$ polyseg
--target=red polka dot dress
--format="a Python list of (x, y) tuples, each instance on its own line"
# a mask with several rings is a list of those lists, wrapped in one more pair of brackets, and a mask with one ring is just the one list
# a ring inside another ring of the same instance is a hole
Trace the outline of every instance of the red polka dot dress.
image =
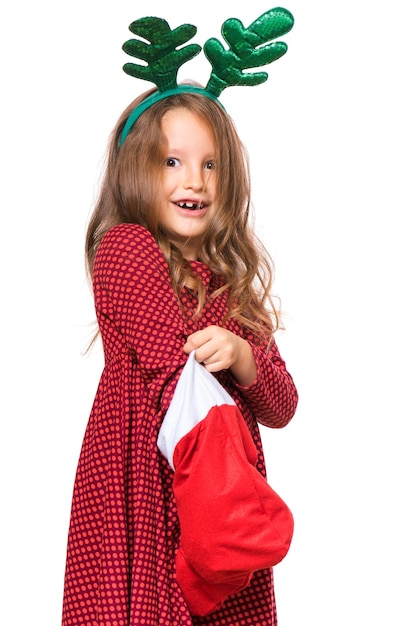
[[(158, 430), (171, 399), (180, 372), (187, 358), (182, 349), (189, 333), (212, 324), (221, 324), (227, 307), (226, 293), (207, 303), (198, 322), (193, 314), (197, 303), (194, 295), (187, 290), (182, 295), (184, 314), (172, 288), (167, 264), (152, 235), (139, 225), (123, 224), (113, 228), (104, 236), (96, 256), (93, 281), (96, 312), (104, 348), (105, 363), (84, 438), (75, 480), (68, 541), (62, 626), (190, 626), (194, 625), (237, 626), (272, 626), (277, 623), (271, 570), (257, 571), (246, 589), (227, 599), (221, 608), (205, 617), (191, 617), (175, 577), (175, 557), (179, 539), (179, 526), (172, 488), (173, 472), (157, 447)], [(253, 346), (251, 335), (231, 319), (225, 327), (250, 341), (257, 363), (257, 380), (246, 389), (237, 384), (226, 370), (216, 376), (235, 400), (246, 421), (259, 453), (258, 470), (265, 475), (265, 466), (257, 421), (272, 427), (283, 427), (293, 416), (297, 401), (296, 389), (274, 344), (268, 352)], [(201, 262), (192, 262), (192, 267), (204, 283), (209, 295), (222, 285), (222, 279)]]

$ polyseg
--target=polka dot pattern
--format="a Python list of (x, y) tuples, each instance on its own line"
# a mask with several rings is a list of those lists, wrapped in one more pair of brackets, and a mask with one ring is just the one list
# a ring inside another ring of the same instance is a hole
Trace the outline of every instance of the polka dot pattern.
[[(182, 348), (189, 333), (212, 324), (221, 324), (226, 308), (226, 294), (207, 304), (199, 321), (192, 316), (196, 306), (196, 297), (187, 291), (182, 294), (184, 315), (171, 286), (167, 264), (153, 237), (142, 227), (132, 224), (123, 224), (110, 230), (105, 236), (97, 253), (94, 276), (95, 307), (104, 347), (105, 364), (86, 429), (75, 480), (68, 541), (62, 625), (67, 626), (191, 626), (199, 625), (272, 626), (277, 623), (271, 570), (257, 572), (246, 589), (228, 599), (218, 611), (201, 618), (190, 615), (175, 577), (175, 556), (179, 539), (179, 525), (172, 488), (173, 472), (156, 446), (158, 431), (186, 358)], [(218, 373), (218, 378), (235, 399), (247, 422), (259, 453), (258, 469), (264, 474), (265, 468), (257, 419), (271, 426), (283, 426), (291, 417), (296, 406), (296, 391), (276, 347), (272, 346), (270, 355), (253, 347), (259, 376), (251, 387), (244, 389), (237, 385), (227, 372)], [(193, 262), (193, 268), (200, 276), (210, 294), (221, 285), (221, 279), (200, 262)], [(231, 320), (226, 327), (252, 341), (237, 323)]]

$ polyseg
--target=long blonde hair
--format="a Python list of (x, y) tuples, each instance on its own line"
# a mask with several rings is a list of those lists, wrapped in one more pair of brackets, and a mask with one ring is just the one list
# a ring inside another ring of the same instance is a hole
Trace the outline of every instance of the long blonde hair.
[(169, 241), (158, 220), (157, 206), (161, 191), (163, 165), (166, 143), (161, 124), (164, 114), (171, 109), (182, 107), (199, 116), (210, 128), (215, 140), (217, 168), (217, 194), (218, 210), (204, 238), (200, 259), (216, 273), (224, 277), (224, 284), (214, 296), (225, 290), (229, 290), (227, 319), (233, 318), (252, 331), (258, 339), (264, 340), (280, 327), (280, 315), (272, 300), (273, 263), (267, 251), (250, 226), (250, 178), (247, 154), (231, 119), (219, 104), (202, 95), (194, 93), (181, 93), (162, 100), (149, 107), (137, 120), (120, 149), (119, 143), (122, 130), (132, 110), (153, 91), (150, 90), (131, 103), (120, 117), (111, 135), (104, 174), (98, 199), (87, 229), (86, 242), (86, 260), (88, 275), (92, 279), (96, 252), (103, 236), (112, 227), (121, 223), (137, 223), (147, 228), (155, 238), (167, 261), (174, 290), (178, 295), (184, 286), (198, 293), (198, 315), (204, 305), (206, 297), (203, 286), (178, 248)]

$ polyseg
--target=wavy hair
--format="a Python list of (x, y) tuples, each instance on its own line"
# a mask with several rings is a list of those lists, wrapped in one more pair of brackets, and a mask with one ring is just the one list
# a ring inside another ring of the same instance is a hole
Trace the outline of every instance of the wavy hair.
[(102, 238), (110, 228), (121, 223), (137, 223), (148, 229), (156, 240), (168, 264), (173, 288), (178, 295), (185, 286), (198, 294), (198, 316), (205, 303), (206, 296), (204, 287), (180, 251), (169, 239), (159, 223), (157, 210), (161, 189), (166, 142), (161, 123), (165, 112), (179, 107), (186, 108), (207, 124), (213, 135), (216, 149), (217, 173), (216, 193), (218, 209), (210, 226), (203, 239), (200, 260), (208, 265), (213, 272), (224, 277), (224, 284), (212, 297), (228, 289), (228, 310), (225, 319), (233, 318), (252, 331), (256, 338), (265, 341), (280, 327), (279, 307), (275, 307), (271, 293), (274, 266), (270, 256), (250, 226), (250, 180), (248, 156), (231, 119), (219, 104), (200, 94), (194, 93), (181, 93), (157, 102), (146, 110), (135, 123), (121, 148), (119, 143), (122, 130), (132, 110), (154, 90), (150, 90), (131, 103), (120, 117), (110, 137), (101, 189), (88, 225), (86, 237), (86, 261), (88, 277), (92, 280), (95, 255)]

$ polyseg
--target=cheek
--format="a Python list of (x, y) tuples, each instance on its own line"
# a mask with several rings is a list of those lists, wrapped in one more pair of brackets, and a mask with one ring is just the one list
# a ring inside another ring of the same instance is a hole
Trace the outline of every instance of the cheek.
[(172, 176), (166, 173), (165, 172), (161, 179), (159, 184), (161, 191), (161, 195), (164, 197), (168, 197), (173, 190), (175, 186), (173, 182)]
[(213, 174), (209, 181), (209, 188), (211, 191), (215, 199), (218, 194), (218, 179), (216, 173), (213, 173)]

